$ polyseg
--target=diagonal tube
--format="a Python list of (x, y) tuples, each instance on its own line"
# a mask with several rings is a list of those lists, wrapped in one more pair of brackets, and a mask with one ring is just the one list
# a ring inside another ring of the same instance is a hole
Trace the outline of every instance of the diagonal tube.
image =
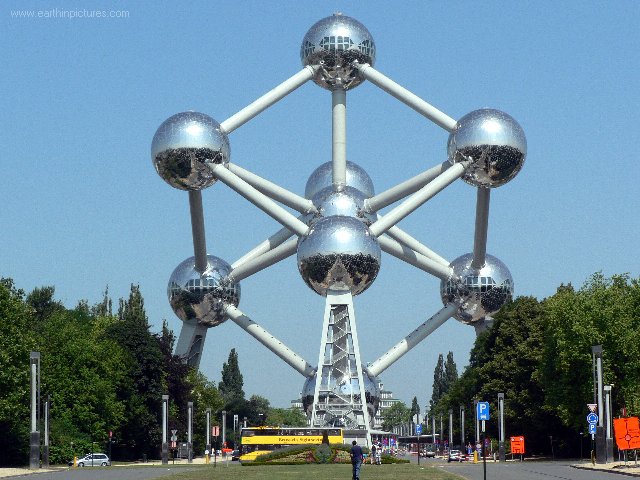
[(201, 191), (192, 191), (188, 191), (189, 197), (190, 212), (195, 262), (195, 270), (202, 274), (206, 270), (208, 263), (207, 259), (205, 231), (203, 209), (202, 198)]
[(315, 373), (315, 369), (299, 355), (294, 352), (282, 342), (258, 324), (252, 320), (236, 307), (226, 304), (225, 311), (230, 319), (288, 364), (298, 372), (308, 378), (312, 377)]
[(293, 234), (288, 228), (283, 228), (262, 242), (233, 263), (231, 266), (234, 269), (246, 262), (263, 254), (280, 245), (290, 238)]
[(381, 249), (387, 253), (396, 257), (412, 265), (445, 281), (449, 279), (453, 272), (452, 268), (444, 265), (416, 252), (394, 240), (385, 236), (380, 236), (378, 239)]
[(419, 190), (389, 212), (380, 218), (369, 227), (372, 234), (378, 237), (422, 205), (461, 176), (462, 176), (469, 162), (465, 161), (455, 164)]
[(393, 226), (385, 233), (390, 237), (397, 241), (401, 244), (443, 265), (447, 267), (451, 263), (430, 249), (412, 236), (405, 232), (397, 226)]
[(220, 124), (221, 129), (228, 134), (241, 126), (278, 101), (314, 77), (317, 67), (305, 66), (302, 70), (280, 84)]
[(310, 200), (300, 196), (243, 168), (236, 164), (228, 163), (228, 169), (239, 177), (262, 193), (275, 200), (280, 202), (289, 207), (294, 209), (304, 214), (318, 211)]
[(217, 178), (262, 210), (274, 219), (290, 230), (299, 235), (303, 235), (307, 232), (308, 228), (306, 224), (278, 205), (275, 202), (227, 169), (223, 165), (207, 164)]
[(472, 267), (478, 269), (484, 267), (486, 256), (486, 245), (487, 241), (488, 225), (490, 198), (490, 188), (478, 187), (477, 194), (476, 212), (473, 255)]
[(406, 336), (392, 348), (368, 366), (367, 369), (370, 374), (374, 376), (378, 376), (385, 370), (407, 353), (454, 315), (457, 309), (454, 304), (449, 303), (412, 332)]
[(296, 253), (297, 245), (297, 238), (295, 238), (253, 259), (247, 261), (238, 267), (232, 269), (227, 278), (233, 283), (238, 282), (258, 272), (283, 260)]
[(379, 194), (365, 200), (364, 205), (365, 212), (373, 213), (419, 190), (446, 170), (452, 165), (448, 160), (417, 175)]
[(372, 83), (393, 96), (433, 122), (447, 131), (451, 132), (456, 128), (457, 121), (447, 115), (376, 70), (368, 64), (360, 64), (354, 61), (354, 66), (358, 69), (361, 75)]

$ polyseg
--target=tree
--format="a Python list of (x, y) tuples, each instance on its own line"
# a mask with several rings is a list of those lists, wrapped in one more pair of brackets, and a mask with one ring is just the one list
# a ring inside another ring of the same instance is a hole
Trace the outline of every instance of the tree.
[(267, 415), (266, 424), (269, 425), (273, 425), (293, 427), (303, 427), (307, 426), (307, 417), (300, 409), (293, 407), (287, 409), (281, 408), (270, 408)]
[(411, 410), (402, 402), (396, 402), (382, 414), (383, 422), (383, 430), (392, 431), (394, 427), (396, 427), (411, 421)]
[(221, 381), (219, 382), (218, 389), (227, 402), (235, 399), (244, 399), (245, 395), (243, 389), (243, 378), (239, 368), (238, 356), (234, 347), (229, 354), (227, 362), (223, 364), (221, 375)]
[(457, 368), (456, 364), (453, 358), (453, 351), (448, 351), (447, 358), (444, 366), (445, 394), (453, 386), (458, 379), (458, 375)]
[(439, 354), (438, 360), (434, 371), (432, 391), (432, 396), (430, 401), (430, 405), (432, 410), (436, 406), (440, 399), (445, 393), (445, 385), (444, 362), (443, 354)]
[(411, 410), (410, 412), (412, 421), (416, 421), (417, 423), (417, 418), (416, 416), (420, 414), (420, 408), (418, 404), (418, 401), (416, 396), (414, 396), (412, 402)]
[(33, 314), (36, 321), (40, 323), (53, 315), (53, 313), (66, 310), (60, 302), (54, 300), (55, 287), (51, 286), (36, 288), (26, 296), (26, 303), (33, 308)]

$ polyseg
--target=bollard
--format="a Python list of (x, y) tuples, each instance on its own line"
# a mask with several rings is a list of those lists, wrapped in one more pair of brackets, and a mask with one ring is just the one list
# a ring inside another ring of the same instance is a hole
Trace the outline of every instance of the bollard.
[(476, 464), (478, 463), (478, 454), (477, 450), (473, 452), (473, 463)]

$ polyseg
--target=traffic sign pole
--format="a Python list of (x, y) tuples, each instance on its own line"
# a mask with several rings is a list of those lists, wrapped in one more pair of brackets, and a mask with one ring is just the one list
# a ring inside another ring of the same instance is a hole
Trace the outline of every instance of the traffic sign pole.
[(481, 444), (483, 459), (483, 479), (486, 480), (486, 455), (485, 434), (485, 420), (482, 420), (481, 425), (482, 437)]

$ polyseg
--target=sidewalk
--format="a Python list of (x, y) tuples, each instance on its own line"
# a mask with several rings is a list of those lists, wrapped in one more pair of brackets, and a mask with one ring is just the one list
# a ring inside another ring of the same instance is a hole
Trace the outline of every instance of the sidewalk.
[(605, 471), (609, 473), (618, 473), (618, 474), (636, 477), (640, 477), (640, 463), (637, 464), (633, 461), (628, 461), (625, 466), (625, 462), (613, 462), (606, 464), (592, 464), (588, 462), (572, 465), (573, 468), (597, 471)]

